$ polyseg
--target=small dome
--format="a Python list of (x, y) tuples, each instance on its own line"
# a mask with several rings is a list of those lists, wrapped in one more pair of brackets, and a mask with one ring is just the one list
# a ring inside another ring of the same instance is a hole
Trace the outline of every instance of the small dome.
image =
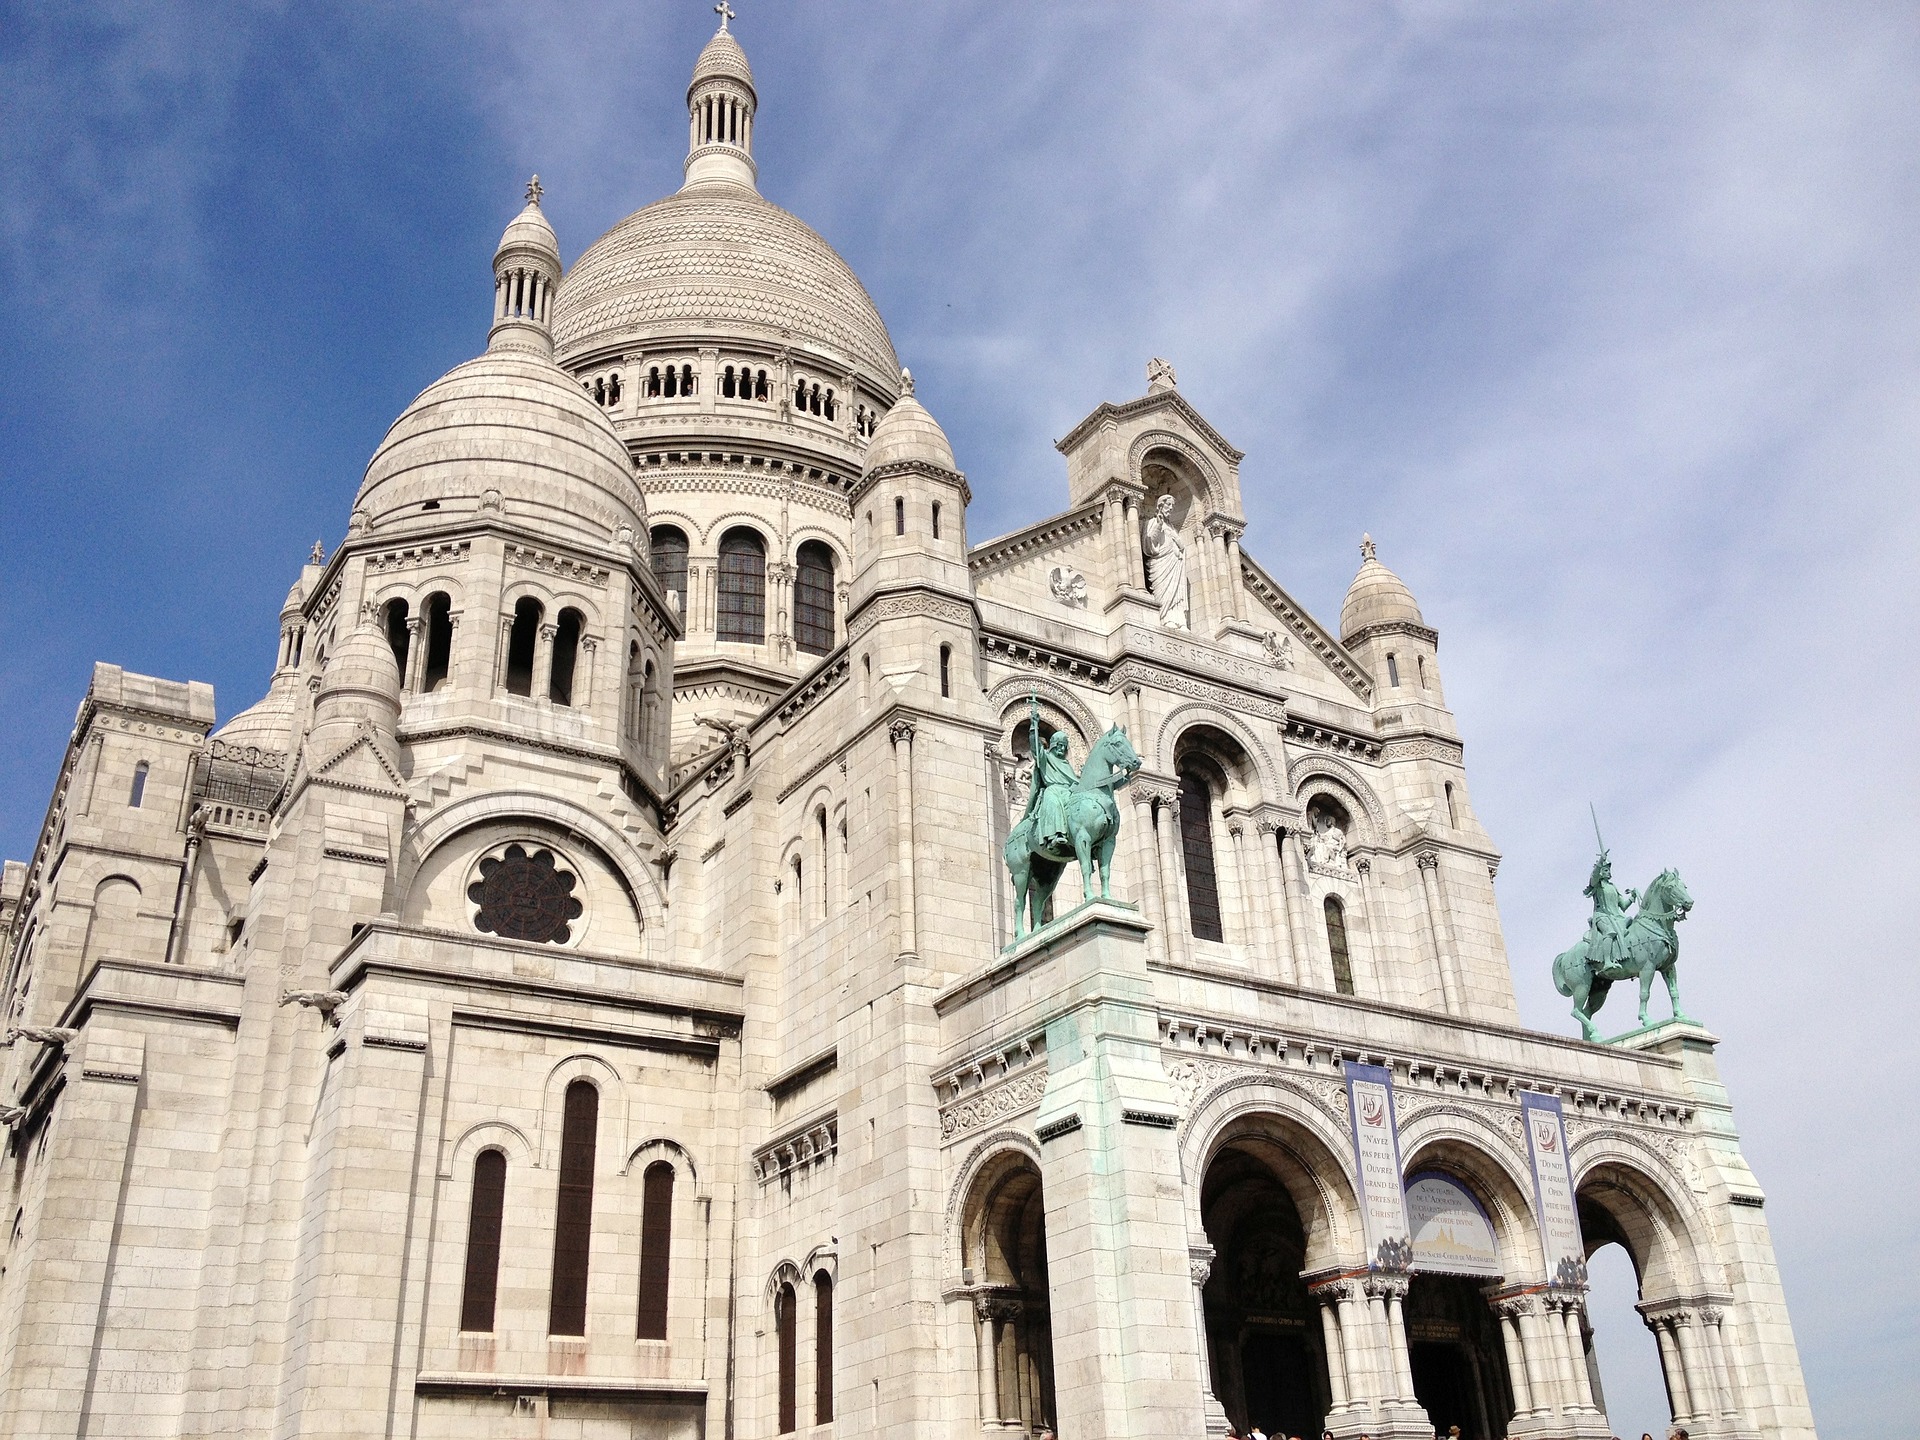
[(295, 581), (287, 594), (280, 613), (281, 617), (285, 619), (298, 614), (303, 606), (305, 597), (305, 583), (303, 578)]
[(943, 430), (928, 411), (913, 397), (911, 376), (902, 370), (902, 397), (878, 422), (864, 460), (865, 470), (870, 473), (884, 465), (907, 462), (915, 462), (954, 472), (959, 471), (950, 443)]
[(731, 33), (723, 29), (712, 37), (698, 57), (692, 73), (688, 94), (704, 80), (720, 78), (733, 79), (753, 89), (753, 78), (745, 52)]
[(1362, 541), (1363, 562), (1350, 587), (1342, 607), (1340, 627), (1343, 643), (1365, 629), (1381, 624), (1402, 623), (1425, 627), (1425, 622), (1410, 590), (1398, 576), (1376, 558), (1374, 544), (1368, 535)]
[(506, 227), (496, 251), (496, 257), (511, 250), (532, 249), (550, 254), (557, 269), (560, 260), (557, 236), (536, 200), (530, 198), (525, 207)]
[(317, 705), (336, 697), (351, 696), (370, 697), (387, 701), (397, 710), (400, 702), (401, 682), (397, 661), (388, 640), (371, 621), (365, 621), (347, 635), (328, 659), (318, 693)]
[(420, 394), (396, 420), (372, 458), (355, 503), (373, 529), (414, 515), (436, 525), (455, 515), (496, 508), (551, 532), (606, 544), (623, 524), (644, 531), (645, 507), (626, 448), (606, 414), (572, 377), (549, 361), (527, 352), (495, 350), (455, 368)]
[(253, 705), (233, 716), (211, 737), (230, 745), (252, 747), (268, 751), (285, 752), (292, 748), (298, 711), (299, 672), (290, 668), (276, 674), (266, 695)]

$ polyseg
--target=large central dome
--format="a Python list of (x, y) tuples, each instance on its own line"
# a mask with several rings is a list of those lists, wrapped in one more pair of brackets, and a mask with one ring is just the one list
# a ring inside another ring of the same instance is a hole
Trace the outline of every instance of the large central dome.
[(887, 386), (900, 369), (888, 332), (871, 298), (847, 264), (815, 230), (743, 185), (696, 185), (633, 213), (600, 238), (568, 270), (555, 296), (551, 323), (559, 361), (568, 366), (601, 350), (628, 349), (674, 337), (737, 336), (821, 353)]

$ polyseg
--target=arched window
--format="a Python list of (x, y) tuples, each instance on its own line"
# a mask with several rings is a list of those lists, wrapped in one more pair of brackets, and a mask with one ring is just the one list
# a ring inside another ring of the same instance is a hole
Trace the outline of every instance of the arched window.
[(650, 534), (651, 564), (655, 575), (662, 589), (673, 594), (677, 600), (683, 618), (686, 612), (689, 542), (685, 533), (676, 527), (664, 525), (653, 528)]
[(550, 1300), (549, 1334), (575, 1337), (585, 1333), (597, 1125), (597, 1089), (591, 1082), (580, 1078), (567, 1086), (564, 1103)]
[(1355, 995), (1344, 909), (1339, 899), (1333, 896), (1327, 896), (1324, 903), (1325, 920), (1334, 976), (1336, 992), (1345, 995)]
[(939, 671), (940, 693), (943, 698), (951, 698), (951, 646), (943, 644), (939, 649)]
[(795, 931), (797, 934), (804, 928), (808, 913), (805, 901), (804, 880), (804, 869), (802, 857), (796, 853), (791, 859), (790, 864), (793, 893), (792, 901), (793, 913), (796, 918)]
[(661, 372), (658, 366), (650, 367), (645, 388), (646, 395), (653, 397), (659, 397), (662, 393), (662, 387)]
[(681, 367), (681, 384), (680, 389), (682, 397), (693, 396), (696, 391), (695, 378), (692, 366), (688, 364)]
[(826, 1270), (820, 1270), (814, 1275), (815, 1309), (815, 1425), (823, 1425), (833, 1421), (833, 1280)]
[(807, 384), (804, 378), (796, 378), (794, 405), (796, 410), (804, 412), (807, 406)]
[(931, 537), (936, 540), (941, 539), (941, 506), (938, 502), (934, 502), (931, 507)]
[(799, 547), (797, 555), (794, 601), (795, 643), (800, 651), (823, 656), (831, 651), (835, 642), (835, 560), (832, 552), (823, 542), (809, 541)]
[(792, 1284), (783, 1282), (775, 1295), (775, 1322), (778, 1358), (778, 1429), (781, 1434), (793, 1433), (797, 1427), (797, 1376), (796, 1296)]
[(422, 690), (432, 693), (449, 679), (453, 630), (450, 597), (444, 593), (436, 593), (428, 597), (425, 606), (427, 651), (422, 679)]
[(507, 1163), (503, 1151), (488, 1148), (476, 1157), (474, 1164), (460, 1324), (461, 1331), (490, 1332), (494, 1330)]
[(1445, 782), (1444, 791), (1449, 823), (1450, 827), (1458, 828), (1458, 820), (1454, 794), (1454, 785), (1450, 782)]
[(621, 399), (622, 385), (619, 373), (615, 372), (609, 375), (607, 393), (609, 406), (617, 405)]
[(895, 516), (895, 535), (905, 535), (905, 509), (903, 497), (896, 497), (894, 502)]
[(1191, 931), (1198, 938), (1216, 941), (1224, 940), (1211, 828), (1212, 792), (1205, 778), (1191, 767), (1181, 771), (1179, 816), (1189, 902)]
[(672, 1205), (675, 1175), (671, 1163), (656, 1160), (644, 1172), (637, 1337), (641, 1339), (666, 1340), (671, 1253)]
[(723, 373), (721, 391), (723, 398), (736, 398), (735, 366), (727, 365)]
[(765, 636), (765, 544), (757, 532), (740, 526), (727, 532), (720, 542), (716, 634), (717, 640), (756, 644), (763, 643)]
[(1427, 684), (1424, 656), (1416, 653), (1416, 663), (1419, 686), (1424, 689)]
[(1386, 658), (1390, 686), (1397, 689), (1400, 684), (1399, 674), (1396, 656), (1392, 653), (1387, 653)]
[(403, 683), (406, 677), (410, 635), (408, 627), (409, 609), (408, 602), (403, 599), (393, 599), (384, 607), (384, 629)]
[(137, 763), (134, 770), (129, 795), (128, 804), (130, 808), (140, 808), (143, 802), (144, 794), (149, 773), (149, 763), (143, 760)]
[(817, 382), (810, 386), (808, 398), (808, 408), (810, 413), (819, 416), (822, 412), (822, 405), (821, 388)]
[(574, 681), (584, 617), (577, 609), (567, 608), (560, 612), (554, 637), (549, 689), (549, 699), (556, 704), (570, 706), (574, 703)]
[(766, 370), (758, 370), (756, 374), (754, 397), (757, 401), (767, 401), (770, 397), (770, 389)]
[(531, 597), (522, 597), (516, 604), (509, 638), (506, 668), (506, 689), (512, 695), (531, 696), (537, 635), (544, 611), (539, 601)]
[(822, 408), (825, 418), (831, 420), (835, 418), (836, 410), (834, 390), (829, 386), (824, 393)]
[(598, 377), (592, 384), (592, 392), (597, 404), (606, 405), (606, 386), (604, 377)]

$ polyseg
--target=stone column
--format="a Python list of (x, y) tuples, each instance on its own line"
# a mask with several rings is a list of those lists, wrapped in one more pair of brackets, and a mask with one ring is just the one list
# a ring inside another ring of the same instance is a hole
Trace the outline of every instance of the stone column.
[(1461, 997), (1455, 975), (1450, 930), (1443, 908), (1437, 875), (1438, 857), (1434, 851), (1428, 850), (1417, 853), (1416, 861), (1427, 913), (1428, 929), (1442, 989), (1445, 1008), (1449, 1013), (1458, 1014), (1462, 1011)]
[(1146, 913), (1154, 928), (1148, 938), (1148, 950), (1152, 958), (1163, 961), (1170, 957), (1169, 919), (1166, 912), (1161, 881), (1161, 866), (1152, 792), (1145, 787), (1133, 786), (1132, 790), (1135, 812), (1135, 850), (1139, 877), (1144, 896)]
[(1690, 1311), (1681, 1311), (1672, 1317), (1673, 1330), (1690, 1404), (1689, 1418), (1699, 1421), (1710, 1417), (1714, 1407), (1712, 1390), (1703, 1366), (1694, 1323), (1695, 1315)]
[(1125, 494), (1118, 486), (1109, 488), (1105, 493), (1103, 522), (1108, 548), (1108, 564), (1115, 588), (1129, 584), (1130, 572), (1126, 556), (1129, 540), (1125, 527)]
[(543, 701), (548, 699), (551, 689), (554, 643), (557, 636), (557, 625), (544, 621), (538, 628), (530, 698)]
[(1524, 1351), (1520, 1337), (1517, 1302), (1509, 1298), (1495, 1298), (1491, 1303), (1495, 1311), (1502, 1339), (1515, 1406), (1515, 1419), (1534, 1414), (1535, 1404), (1527, 1371)]
[(1416, 1405), (1403, 1312), (1403, 1303), (1409, 1284), (1408, 1275), (1376, 1271), (1367, 1282), (1369, 1293), (1379, 1295), (1385, 1324), (1386, 1368), (1390, 1369), (1393, 1379), (1391, 1398), (1408, 1405)]
[(1304, 898), (1308, 892), (1298, 831), (1289, 830), (1281, 852), (1286, 885), (1289, 922), (1295, 941), (1296, 984), (1330, 991), (1335, 988), (1330, 955), (1323, 944), (1309, 938), (1308, 923), (1303, 910)]
[(1718, 1308), (1708, 1307), (1701, 1310), (1703, 1333), (1715, 1387), (1718, 1393), (1720, 1413), (1730, 1430), (1741, 1428), (1742, 1421), (1738, 1401), (1735, 1380), (1723, 1331), (1724, 1312)]
[(1244, 609), (1243, 586), (1241, 582), (1241, 559), (1239, 534), (1238, 530), (1228, 529), (1225, 535), (1225, 542), (1228, 576), (1229, 613), (1234, 620), (1244, 620)]
[(1675, 1420), (1684, 1422), (1693, 1419), (1694, 1408), (1684, 1364), (1673, 1330), (1673, 1316), (1669, 1313), (1644, 1318), (1655, 1336)]
[(1551, 1362), (1540, 1327), (1539, 1302), (1535, 1296), (1519, 1296), (1513, 1301), (1522, 1345), (1526, 1376), (1535, 1414), (1549, 1414), (1553, 1407), (1554, 1384), (1550, 1371)]
[[(1271, 842), (1257, 822), (1243, 814), (1236, 815), (1231, 823), (1239, 878), (1241, 909), (1251, 933), (1249, 937), (1258, 948), (1259, 968), (1272, 967), (1278, 969), (1280, 947), (1273, 922), (1271, 899), (1271, 868), (1260, 859), (1260, 851), (1271, 848)], [(1245, 833), (1250, 825), (1252, 830), (1251, 840)], [(1249, 846), (1254, 853), (1249, 864)]]
[(510, 614), (503, 617), (497, 649), (494, 687), (496, 692), (505, 693), (507, 684), (512, 631), (515, 618)]
[(1147, 588), (1144, 570), (1144, 557), (1141, 535), (1142, 525), (1139, 506), (1140, 496), (1130, 494), (1125, 501), (1123, 522), (1126, 541), (1125, 550), (1128, 562), (1127, 571), (1128, 582), (1133, 589), (1142, 591)]
[(1584, 1337), (1581, 1327), (1582, 1301), (1578, 1295), (1562, 1294), (1552, 1302), (1551, 1316), (1560, 1324), (1567, 1362), (1567, 1407), (1587, 1412), (1596, 1411), (1585, 1361)]
[(1216, 803), (1212, 805), (1213, 833), (1226, 835), (1226, 865), (1219, 864), (1220, 857), (1216, 856), (1216, 891), (1221, 910), (1223, 942), (1251, 946), (1256, 943), (1245, 901), (1248, 892), (1244, 882), (1244, 827), (1239, 816), (1228, 819), (1222, 806)]
[(1179, 911), (1179, 889), (1171, 847), (1177, 840), (1177, 828), (1172, 822), (1176, 800), (1170, 795), (1162, 794), (1154, 797), (1158, 802), (1153, 808), (1154, 852), (1159, 873), (1162, 928), (1168, 958), (1177, 962), (1187, 958), (1187, 916)]
[(601, 712), (595, 687), (596, 677), (596, 660), (599, 643), (598, 637), (583, 635), (579, 638), (576, 656), (576, 671), (574, 687), (574, 705), (595, 714)]
[[(1260, 852), (1265, 894), (1260, 908), (1267, 918), (1269, 929), (1274, 936), (1274, 958), (1279, 978), (1288, 983), (1297, 983), (1297, 943), (1294, 937), (1280, 850), (1283, 828), (1276, 820), (1262, 819), (1256, 827), (1256, 840)], [(1281, 912), (1281, 923), (1275, 926), (1272, 919), (1275, 908)]]
[(1189, 1271), (1193, 1287), (1194, 1314), (1198, 1347), (1198, 1364), (1207, 1435), (1226, 1435), (1228, 1420), (1217, 1394), (1217, 1385), (1213, 1376), (1211, 1350), (1205, 1321), (1204, 1290), (1216, 1253), (1211, 1245), (1189, 1246)]
[(897, 773), (896, 792), (897, 866), (900, 890), (899, 901), (900, 955), (902, 959), (917, 956), (917, 907), (916, 898), (912, 745), (915, 729), (910, 721), (900, 718), (889, 725), (889, 736), (893, 746)]
[(1353, 1285), (1349, 1279), (1337, 1278), (1309, 1285), (1309, 1293), (1318, 1302), (1326, 1355), (1331, 1413), (1342, 1412), (1359, 1402), (1357, 1378), (1349, 1375), (1348, 1341), (1344, 1333), (1343, 1317), (1350, 1311)]
[(977, 1371), (980, 1419), (983, 1426), (993, 1424), (999, 1419), (998, 1375), (994, 1345), (993, 1299), (984, 1294), (975, 1294), (974, 1301), (977, 1347)]
[(426, 646), (425, 641), (425, 625), (423, 617), (415, 615), (408, 618), (405, 623), (409, 638), (408, 647), (408, 661), (402, 685), (403, 692), (408, 694), (417, 693), (421, 687), (421, 678), (424, 671)]

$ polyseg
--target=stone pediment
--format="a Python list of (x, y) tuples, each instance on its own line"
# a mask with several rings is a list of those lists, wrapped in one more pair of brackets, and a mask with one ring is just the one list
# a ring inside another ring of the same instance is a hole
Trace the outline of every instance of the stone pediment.
[(375, 794), (406, 798), (406, 781), (392, 760), (378, 743), (371, 728), (363, 724), (359, 732), (330, 757), (308, 767), (306, 778), (308, 784), (325, 784)]
[(1177, 390), (1169, 388), (1117, 405), (1104, 401), (1055, 445), (1063, 455), (1070, 455), (1081, 447), (1107, 423), (1130, 429), (1141, 428), (1138, 422), (1149, 417), (1164, 416), (1177, 419), (1181, 427), (1203, 442), (1229, 464), (1237, 466), (1245, 454), (1229, 443)]

